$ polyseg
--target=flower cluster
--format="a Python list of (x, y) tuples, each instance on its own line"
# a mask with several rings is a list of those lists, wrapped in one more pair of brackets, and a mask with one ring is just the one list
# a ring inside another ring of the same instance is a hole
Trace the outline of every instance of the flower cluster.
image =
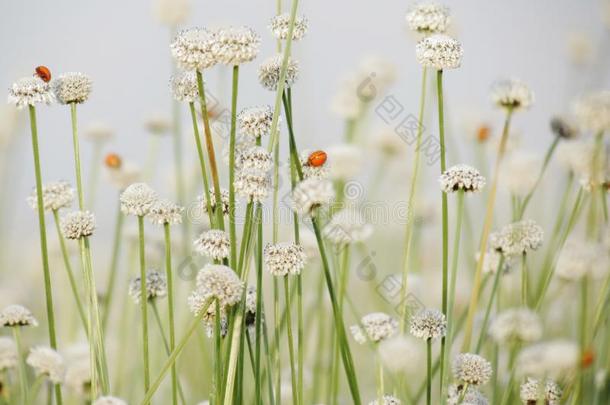
[(264, 262), (270, 274), (277, 276), (295, 275), (300, 274), (301, 270), (305, 267), (306, 260), (306, 256), (302, 246), (291, 242), (281, 242), (279, 243), (267, 245), (264, 250)]

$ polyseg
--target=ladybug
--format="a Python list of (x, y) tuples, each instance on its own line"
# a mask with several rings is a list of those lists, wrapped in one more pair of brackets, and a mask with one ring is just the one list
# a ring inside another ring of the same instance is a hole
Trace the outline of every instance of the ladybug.
[(42, 65), (35, 68), (35, 75), (37, 76), (44, 81), (48, 83), (51, 79), (51, 74), (50, 69), (45, 66), (42, 66)]
[(479, 142), (485, 142), (489, 138), (491, 134), (491, 130), (489, 126), (485, 125), (481, 125), (477, 130), (476, 137)]
[(326, 152), (320, 150), (314, 152), (310, 154), (307, 160), (307, 164), (310, 166), (315, 167), (319, 167), (325, 164), (326, 160), (327, 160), (327, 156)]
[(122, 162), (121, 157), (117, 154), (113, 153), (109, 153), (105, 158), (104, 162), (107, 167), (113, 169), (117, 169), (121, 167)]
[(581, 364), (583, 368), (586, 368), (592, 365), (595, 359), (595, 354), (592, 349), (587, 349), (583, 352), (581, 360)]

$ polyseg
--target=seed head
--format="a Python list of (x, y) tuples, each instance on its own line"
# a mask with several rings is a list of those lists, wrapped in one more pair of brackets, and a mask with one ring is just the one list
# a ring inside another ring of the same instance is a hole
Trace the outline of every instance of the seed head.
[(495, 232), (490, 235), (490, 246), (508, 257), (522, 255), (537, 249), (542, 245), (544, 233), (541, 227), (531, 220), (524, 220), (504, 226), (500, 231)]
[(388, 394), (386, 394), (382, 396), (381, 404), (378, 399), (376, 399), (368, 403), (370, 404), (367, 405), (400, 405), (402, 404), (401, 400), (396, 397), (393, 396)]
[(268, 244), (264, 250), (264, 261), (269, 273), (275, 276), (298, 275), (302, 271), (305, 266), (306, 260), (306, 256), (302, 246), (296, 244), (291, 242), (282, 242), (274, 244)]
[(87, 101), (91, 92), (92, 82), (88, 75), (76, 72), (70, 72), (61, 75), (52, 82), (53, 90), (58, 101), (62, 104), (69, 104), (74, 103), (79, 104)]
[(456, 379), (463, 383), (476, 386), (486, 384), (489, 380), (492, 374), (492, 370), (491, 363), (484, 358), (476, 354), (466, 353), (461, 353), (454, 359), (452, 371)]
[[(229, 194), (228, 190), (221, 188), (220, 192), (221, 196), (222, 209), (223, 215), (229, 215)], [(215, 193), (213, 188), (209, 189), (210, 201), (210, 206), (213, 214), (215, 214), (216, 206), (216, 202)], [(198, 198), (198, 204), (200, 204), (204, 213), (207, 213), (206, 195), (200, 195)]]
[(241, 300), (241, 296), (244, 288), (244, 284), (233, 270), (229, 266), (208, 264), (198, 272), (196, 279), (197, 292), (206, 299), (211, 299), (218, 300), (223, 307), (228, 306), (232, 306), (236, 304)]
[[(59, 181), (55, 182), (50, 182), (42, 186), (43, 206), (45, 211), (54, 211), (63, 208), (67, 208), (71, 206), (74, 200), (75, 195), (74, 190), (70, 185), (70, 184), (64, 181)], [(31, 194), (27, 199), (27, 201), (34, 211), (37, 209), (37, 191), (35, 187)]]
[(241, 170), (250, 170), (262, 172), (267, 172), (273, 165), (273, 159), (270, 153), (264, 148), (260, 146), (253, 146), (239, 152), (236, 157), (236, 166)]
[(63, 382), (65, 371), (64, 361), (61, 355), (56, 351), (50, 348), (41, 346), (32, 348), (26, 360), (27, 364), (31, 366), (37, 376), (43, 376), (49, 379), (49, 381), (55, 384), (59, 384)]
[(467, 165), (460, 164), (451, 167), (444, 172), (440, 177), (439, 182), (440, 182), (442, 191), (446, 193), (456, 192), (462, 190), (465, 192), (478, 192), (485, 186), (485, 178), (475, 169)]
[(433, 339), (437, 339), (445, 336), (447, 323), (445, 315), (441, 312), (435, 309), (421, 309), (419, 312), (412, 316), (410, 324), (410, 331), (413, 336), (424, 340)]
[(88, 211), (73, 211), (62, 217), (60, 223), (63, 235), (67, 239), (76, 240), (85, 237), (91, 236), (96, 227), (94, 215)]
[(213, 51), (218, 62), (230, 66), (234, 66), (249, 62), (255, 59), (259, 52), (260, 38), (251, 28), (245, 27), (230, 27), (221, 29), (216, 32), (216, 39), (213, 45)]
[(55, 101), (55, 97), (51, 89), (49, 84), (37, 76), (21, 78), (9, 88), (8, 102), (15, 105), (20, 109), (26, 106), (34, 106), (37, 104), (46, 104), (48, 105)]
[(520, 398), (523, 404), (526, 405), (537, 404), (539, 399), (543, 398), (546, 405), (559, 405), (563, 392), (557, 383), (549, 378), (545, 381), (544, 393), (541, 392), (540, 381), (536, 379), (528, 377), (526, 381), (520, 386)]
[(454, 69), (460, 67), (463, 55), (463, 49), (460, 42), (444, 34), (435, 34), (424, 38), (417, 43), (416, 48), (416, 57), (418, 62), (423, 66), (433, 68), (437, 70)]
[(176, 101), (192, 103), (199, 99), (199, 94), (196, 74), (191, 71), (178, 73), (172, 76), (170, 80), (170, 88), (173, 96)]
[[(267, 59), (259, 66), (258, 73), (259, 81), (264, 88), (271, 91), (276, 91), (278, 86), (283, 58), (283, 55), (276, 55)], [(298, 78), (299, 70), (299, 66), (297, 61), (289, 57), (286, 71), (285, 82), (285, 89), (292, 87)]]
[(155, 201), (151, 207), (149, 212), (148, 217), (153, 223), (160, 225), (170, 224), (171, 225), (178, 224), (182, 223), (182, 213), (185, 209), (168, 200), (161, 199)]
[(170, 46), (171, 53), (179, 67), (185, 70), (197, 70), (202, 71), (216, 64), (218, 60), (213, 50), (216, 40), (216, 34), (213, 32), (204, 28), (191, 28), (180, 31), (174, 39)]
[(249, 202), (256, 202), (261, 203), (266, 199), (269, 191), (270, 182), (265, 172), (258, 170), (239, 170), (236, 175), (234, 183), (235, 193), (239, 196), (246, 199)]
[[(270, 24), (269, 28), (277, 39), (285, 40), (288, 38), (290, 18), (290, 13), (285, 13), (273, 17)], [(308, 20), (303, 16), (296, 16), (292, 36), (292, 41), (299, 41), (306, 35), (308, 28)]]
[(410, 8), (410, 9), (406, 16), (406, 20), (411, 30), (418, 33), (429, 34), (440, 33), (444, 33), (447, 29), (450, 22), (450, 14), (448, 8), (434, 3), (419, 3)]
[(228, 257), (230, 253), (230, 241), (229, 236), (225, 231), (214, 229), (202, 233), (199, 238), (194, 241), (194, 248), (197, 253), (215, 260), (221, 260)]
[(365, 315), (361, 320), (361, 325), (353, 325), (350, 329), (355, 340), (360, 344), (365, 344), (368, 340), (374, 343), (378, 343), (391, 337), (396, 333), (398, 326), (398, 322), (390, 316), (384, 313), (379, 312)]
[(37, 321), (29, 310), (21, 305), (14, 304), (6, 307), (0, 313), (0, 326), (6, 327), (25, 326), (37, 326), (38, 322)]
[(273, 116), (273, 112), (270, 106), (261, 106), (259, 107), (252, 107), (242, 110), (237, 117), (240, 131), (242, 134), (254, 139), (259, 138), (270, 133), (272, 125)]
[(596, 134), (610, 129), (610, 91), (601, 91), (584, 96), (574, 106), (574, 113), (580, 125), (583, 129), (591, 131)]
[(157, 201), (157, 193), (145, 183), (134, 183), (127, 187), (121, 194), (120, 199), (122, 212), (127, 215), (140, 216), (144, 216), (148, 215), (155, 202)]

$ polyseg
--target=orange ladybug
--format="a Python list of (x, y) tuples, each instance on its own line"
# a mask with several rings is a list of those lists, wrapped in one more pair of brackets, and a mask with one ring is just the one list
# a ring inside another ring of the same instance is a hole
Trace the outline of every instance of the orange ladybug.
[(325, 164), (326, 160), (327, 160), (327, 156), (326, 152), (320, 150), (314, 152), (310, 154), (307, 160), (307, 164), (310, 166), (315, 167), (319, 167)]
[(37, 76), (44, 81), (48, 83), (51, 79), (51, 74), (50, 69), (45, 66), (42, 66), (42, 65), (35, 68), (35, 75)]
[(476, 137), (478, 141), (482, 143), (489, 139), (491, 132), (491, 130), (489, 126), (485, 125), (481, 125), (477, 130)]
[(586, 368), (592, 365), (595, 359), (595, 354), (592, 349), (587, 349), (583, 352), (582, 356), (581, 361), (582, 368)]
[(113, 153), (109, 153), (105, 158), (104, 162), (107, 167), (113, 169), (119, 169), (122, 163), (121, 157), (117, 154)]

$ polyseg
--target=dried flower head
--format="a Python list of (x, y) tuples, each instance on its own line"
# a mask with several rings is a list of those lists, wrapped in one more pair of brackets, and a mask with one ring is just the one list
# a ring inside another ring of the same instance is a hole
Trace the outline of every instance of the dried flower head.
[(233, 66), (249, 62), (255, 59), (259, 52), (260, 38), (253, 29), (246, 27), (230, 27), (221, 29), (216, 32), (216, 39), (213, 45), (213, 50), (218, 62), (226, 65)]
[(228, 257), (230, 253), (230, 244), (229, 235), (225, 231), (214, 229), (201, 233), (200, 237), (193, 242), (194, 248), (197, 253), (215, 260), (221, 260)]
[(435, 34), (424, 38), (417, 43), (416, 48), (416, 57), (418, 62), (423, 66), (433, 68), (438, 70), (453, 69), (460, 67), (463, 54), (463, 49), (460, 42), (444, 34)]
[(542, 334), (542, 324), (538, 315), (534, 312), (527, 308), (512, 308), (499, 313), (491, 322), (488, 333), (496, 343), (501, 345), (518, 342), (521, 343), (528, 343), (533, 342), (541, 338)]
[(421, 310), (412, 316), (410, 323), (410, 333), (416, 337), (424, 340), (433, 339), (437, 339), (445, 336), (447, 323), (445, 315), (439, 310), (426, 308)]
[(267, 172), (273, 165), (273, 159), (270, 153), (264, 148), (260, 146), (253, 146), (240, 151), (239, 152), (236, 157), (236, 165), (239, 170), (252, 170), (260, 172)]
[(216, 41), (216, 34), (213, 32), (204, 28), (191, 28), (180, 31), (176, 36), (170, 46), (171, 53), (179, 67), (185, 70), (197, 70), (201, 71), (214, 65), (219, 62), (213, 49)]
[(102, 396), (95, 400), (92, 404), (93, 405), (127, 405), (127, 402), (119, 398), (111, 396)]
[(411, 30), (415, 32), (427, 34), (444, 33), (447, 29), (450, 22), (450, 16), (449, 9), (446, 7), (438, 4), (430, 3), (419, 3), (412, 6), (406, 16), (406, 20)]
[(199, 99), (199, 93), (197, 80), (195, 72), (190, 71), (178, 73), (170, 77), (170, 88), (173, 96), (176, 101), (192, 103)]
[[(276, 91), (280, 80), (280, 76), (283, 59), (283, 55), (275, 55), (267, 59), (259, 66), (258, 73), (259, 81), (264, 88), (271, 91)], [(298, 78), (299, 70), (299, 66), (297, 61), (289, 58), (286, 70), (285, 83), (285, 88), (291, 88)]]
[(256, 202), (261, 203), (266, 199), (269, 191), (270, 181), (265, 172), (258, 170), (239, 170), (236, 174), (234, 183), (235, 193), (239, 196), (246, 199), (249, 202)]
[(178, 224), (182, 223), (182, 213), (184, 210), (184, 208), (168, 200), (164, 199), (160, 199), (155, 201), (151, 207), (149, 212), (148, 217), (153, 223), (160, 225), (168, 224), (171, 225)]
[(320, 207), (328, 204), (334, 199), (334, 191), (332, 183), (328, 180), (321, 179), (309, 178), (298, 183), (292, 191), (292, 206), (294, 211), (302, 215), (310, 215), (315, 214), (315, 210)]
[(370, 404), (367, 405), (400, 405), (402, 404), (401, 400), (394, 396), (387, 394), (386, 394), (382, 396), (381, 403), (380, 403), (379, 399), (376, 399), (368, 403)]
[(91, 236), (96, 227), (94, 215), (88, 211), (73, 211), (62, 217), (60, 222), (63, 235), (66, 239), (71, 239), (76, 240), (85, 237)]
[[(221, 195), (222, 211), (224, 215), (228, 215), (229, 211), (229, 194), (228, 190), (221, 188), (220, 193)], [(212, 187), (209, 191), (210, 199), (210, 206), (213, 214), (215, 214), (216, 206), (216, 200), (214, 190)], [(207, 204), (205, 195), (200, 195), (198, 198), (198, 202), (201, 206), (204, 212), (207, 213)]]
[(264, 262), (270, 274), (277, 276), (295, 275), (299, 274), (305, 266), (306, 260), (306, 256), (302, 246), (292, 242), (281, 242), (274, 244), (268, 244), (264, 250)]
[(8, 98), (8, 102), (15, 105), (20, 109), (26, 106), (34, 106), (37, 104), (50, 104), (55, 101), (55, 97), (48, 83), (36, 76), (22, 78), (15, 82), (9, 90)]
[(571, 139), (575, 138), (579, 136), (579, 130), (571, 121), (564, 117), (556, 116), (551, 119), (550, 124), (551, 129), (554, 134), (558, 137), (564, 139)]
[(500, 231), (495, 232), (490, 235), (490, 246), (506, 256), (513, 256), (526, 254), (530, 251), (538, 249), (542, 245), (544, 233), (541, 227), (532, 220), (524, 220), (504, 226)]
[[(150, 301), (167, 296), (167, 286), (166, 279), (164, 275), (155, 270), (148, 270), (146, 273), (145, 285), (146, 291), (147, 301)], [(132, 279), (129, 284), (128, 293), (134, 301), (135, 303), (139, 303), (141, 298), (141, 277), (139, 276)]]
[(158, 198), (156, 192), (151, 187), (144, 183), (134, 183), (127, 187), (120, 195), (121, 210), (125, 215), (142, 216), (146, 216), (150, 211), (157, 199)]
[(53, 90), (57, 99), (61, 104), (82, 103), (88, 100), (91, 90), (92, 82), (89, 76), (76, 72), (69, 72), (61, 75), (56, 79), (52, 83)]
[(344, 208), (334, 214), (328, 224), (324, 227), (323, 232), (324, 236), (332, 243), (339, 246), (366, 241), (372, 235), (373, 229), (367, 222), (363, 216), (358, 210), (351, 208)]
[[(74, 200), (74, 190), (67, 181), (58, 181), (56, 182), (51, 182), (43, 185), (42, 189), (43, 205), (45, 211), (54, 211), (63, 208), (67, 208), (71, 206)], [(35, 187), (31, 195), (26, 199), (33, 210), (37, 209), (37, 191)]]
[(273, 119), (273, 111), (270, 106), (261, 106), (257, 107), (252, 107), (242, 110), (237, 117), (240, 132), (245, 135), (254, 138), (259, 138), (270, 133)]
[(17, 348), (15, 342), (11, 339), (7, 337), (0, 336), (0, 372), (15, 367), (17, 364), (18, 359)]
[(485, 179), (479, 172), (479, 171), (470, 166), (461, 164), (450, 167), (440, 177), (439, 181), (441, 185), (441, 189), (446, 193), (455, 192), (461, 190), (465, 192), (478, 192), (485, 186)]
[[(473, 386), (467, 386), (455, 384), (451, 384), (448, 389), (447, 405), (488, 405), (489, 402), (485, 396), (477, 389)], [(465, 393), (463, 393), (463, 389), (467, 389)]]
[(520, 385), (520, 398), (523, 404), (528, 405), (537, 404), (539, 399), (544, 399), (544, 403), (547, 405), (559, 405), (562, 395), (562, 390), (556, 382), (550, 379), (545, 380), (544, 392), (542, 392), (542, 388), (540, 385), (540, 381), (536, 379), (528, 377), (526, 381)]
[(25, 326), (37, 326), (38, 322), (37, 321), (29, 310), (21, 305), (14, 304), (6, 307), (0, 312), (0, 325), (4, 327)]
[(361, 324), (353, 325), (350, 328), (355, 341), (360, 344), (364, 344), (368, 341), (378, 343), (391, 337), (394, 336), (398, 328), (398, 322), (392, 317), (384, 313), (378, 312), (365, 315), (361, 320)]
[(27, 364), (31, 366), (37, 376), (43, 376), (53, 383), (55, 384), (59, 384), (63, 382), (65, 371), (64, 361), (61, 355), (56, 351), (47, 347), (39, 347), (41, 346), (32, 348), (26, 360)]
[(196, 279), (197, 292), (207, 299), (211, 299), (218, 300), (222, 307), (236, 305), (241, 300), (241, 296), (244, 288), (244, 284), (233, 270), (229, 266), (208, 264), (198, 272)]
[(466, 353), (462, 353), (457, 355), (453, 363), (452, 370), (456, 379), (463, 383), (476, 386), (486, 384), (489, 380), (492, 374), (492, 370), (491, 363), (484, 358), (476, 354)]
[[(269, 27), (273, 34), (277, 39), (286, 40), (289, 33), (290, 15), (288, 12), (283, 14), (274, 16), (272, 19)], [(299, 41), (306, 35), (308, 28), (308, 20), (303, 16), (296, 15), (294, 25), (292, 36), (292, 41)]]
[(492, 86), (491, 91), (491, 100), (498, 106), (504, 108), (508, 108), (513, 110), (518, 109), (527, 109), (534, 102), (534, 95), (528, 86), (518, 79), (506, 79), (495, 82)]
[(574, 111), (575, 115), (580, 125), (583, 129), (591, 131), (595, 134), (610, 130), (610, 91), (605, 90), (589, 94), (583, 97), (574, 104)]

